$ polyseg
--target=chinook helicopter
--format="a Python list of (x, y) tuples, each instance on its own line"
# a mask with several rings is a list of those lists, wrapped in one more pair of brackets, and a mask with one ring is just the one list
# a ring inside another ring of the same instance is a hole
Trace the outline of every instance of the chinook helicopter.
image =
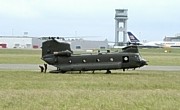
[(93, 74), (95, 70), (106, 70), (106, 73), (111, 73), (111, 70), (122, 69), (124, 72), (125, 70), (126, 69), (133, 69), (141, 67), (148, 64), (147, 63), (146, 60), (142, 59), (142, 58), (139, 53), (137, 46), (129, 46), (122, 49), (122, 52), (113, 53), (109, 53), (103, 54), (101, 53), (89, 55), (74, 55), (73, 52), (70, 47), (70, 44), (63, 42), (58, 42), (57, 40), (54, 39), (48, 40), (42, 43), (42, 57), (41, 59), (46, 62), (46, 63), (55, 67), (57, 67), (57, 70), (50, 71), (50, 73), (64, 73), (68, 71), (80, 71), (78, 72), (85, 71), (93, 71)]

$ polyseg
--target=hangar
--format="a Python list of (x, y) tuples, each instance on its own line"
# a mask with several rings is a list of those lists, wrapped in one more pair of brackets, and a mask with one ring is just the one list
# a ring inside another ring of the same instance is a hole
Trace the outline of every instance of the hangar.
[[(47, 41), (45, 40), (49, 40), (50, 37), (36, 37), (20, 36), (0, 36), (0, 48), (23, 48), (28, 49), (37, 48), (41, 48), (42, 44), (42, 42)], [(66, 42), (70, 44), (71, 45), (71, 49), (74, 50), (81, 50), (98, 49), (107, 49), (108, 47), (108, 40), (101, 41), (85, 40), (81, 38), (73, 37), (52, 37), (55, 38), (57, 41), (62, 42)]]
[(80, 39), (82, 40), (75, 40), (70, 42), (71, 45), (71, 49), (74, 50), (81, 50), (96, 49), (107, 49), (108, 47), (108, 41), (107, 40), (101, 41), (96, 41), (86, 40)]
[(166, 36), (163, 40), (163, 41), (170, 42), (180, 42), (180, 34), (176, 34), (178, 35), (175, 35), (175, 37), (168, 37)]
[[(55, 39), (60, 42), (66, 42), (70, 44), (72, 50), (76, 50), (76, 51), (81, 50), (85, 50), (100, 49), (107, 49), (109, 48), (108, 41), (107, 39), (103, 41), (87, 40), (81, 39), (83, 38), (73, 37), (52, 37)], [(42, 42), (46, 41), (50, 39), (50, 37), (41, 37)]]
[(40, 48), (41, 40), (36, 37), (19, 36), (18, 36), (0, 36), (0, 48), (30, 48), (28, 49), (35, 48)]

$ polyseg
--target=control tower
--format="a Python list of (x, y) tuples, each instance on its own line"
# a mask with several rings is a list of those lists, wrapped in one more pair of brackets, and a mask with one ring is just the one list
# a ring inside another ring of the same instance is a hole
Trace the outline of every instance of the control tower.
[[(115, 46), (126, 45), (127, 41), (127, 22), (128, 18), (127, 11), (129, 10), (125, 9), (116, 9), (115, 12), (116, 10), (115, 17)], [(123, 41), (120, 42), (119, 40), (120, 36), (120, 33), (123, 37)]]

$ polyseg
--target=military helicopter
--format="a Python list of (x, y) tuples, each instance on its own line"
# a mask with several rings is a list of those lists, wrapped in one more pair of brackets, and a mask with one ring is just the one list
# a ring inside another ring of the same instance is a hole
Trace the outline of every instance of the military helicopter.
[(122, 52), (110, 53), (111, 52), (104, 54), (101, 53), (89, 55), (74, 55), (73, 52), (70, 47), (70, 44), (63, 42), (58, 42), (57, 40), (54, 39), (48, 40), (42, 43), (42, 57), (41, 59), (46, 62), (46, 63), (55, 67), (57, 67), (57, 70), (50, 71), (50, 73), (64, 73), (68, 71), (80, 71), (78, 72), (85, 71), (93, 71), (93, 74), (95, 70), (104, 70), (108, 71), (105, 73), (111, 73), (111, 70), (121, 69), (124, 71), (127, 69), (133, 69), (141, 67), (148, 64), (147, 63), (146, 60), (142, 59), (141, 55), (139, 53), (137, 46), (128, 46), (122, 49)]

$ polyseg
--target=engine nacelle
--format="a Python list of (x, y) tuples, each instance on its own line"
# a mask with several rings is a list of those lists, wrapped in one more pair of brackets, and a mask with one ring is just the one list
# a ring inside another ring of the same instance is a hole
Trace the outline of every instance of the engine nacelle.
[(70, 57), (72, 53), (71, 51), (67, 50), (66, 51), (54, 52), (52, 53), (56, 56), (63, 56)]

